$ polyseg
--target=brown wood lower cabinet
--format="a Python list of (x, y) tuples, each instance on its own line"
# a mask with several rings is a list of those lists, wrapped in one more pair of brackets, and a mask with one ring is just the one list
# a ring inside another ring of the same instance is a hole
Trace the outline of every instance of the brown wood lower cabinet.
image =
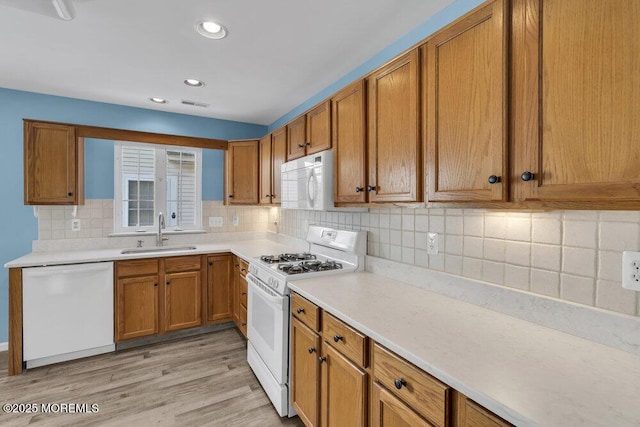
[(158, 325), (158, 275), (152, 276), (143, 276), (117, 279), (116, 288), (116, 341), (120, 341), (157, 334), (159, 330)]
[(232, 294), (233, 288), (233, 258), (231, 254), (207, 256), (207, 322), (211, 324), (233, 320)]
[[(293, 405), (307, 427), (324, 426), (425, 427), (506, 427), (510, 424), (427, 373), (371, 340), (356, 330), (299, 295), (292, 293), (292, 303), (291, 378)], [(310, 320), (309, 313), (314, 314)]]
[(166, 288), (165, 297), (165, 331), (174, 331), (193, 327), (200, 326), (202, 322), (201, 313), (201, 285), (200, 280), (201, 276), (200, 271), (193, 271), (189, 272), (185, 272), (166, 274), (165, 279)]
[(245, 337), (247, 336), (247, 319), (248, 297), (248, 285), (246, 279), (246, 275), (248, 272), (248, 263), (240, 257), (234, 256), (234, 264), (232, 293), (233, 293), (232, 303), (233, 319), (236, 325)]

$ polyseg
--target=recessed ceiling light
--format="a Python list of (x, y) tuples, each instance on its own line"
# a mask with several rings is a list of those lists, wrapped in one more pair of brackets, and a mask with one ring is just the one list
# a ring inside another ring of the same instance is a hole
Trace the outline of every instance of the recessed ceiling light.
[(202, 87), (206, 84), (205, 83), (199, 80), (195, 79), (185, 79), (184, 82), (187, 85), (193, 87)]
[(153, 97), (149, 98), (149, 100), (155, 103), (162, 104), (168, 103), (166, 102), (168, 101), (162, 98), (156, 97)]
[(211, 21), (204, 21), (197, 24), (196, 28), (198, 33), (205, 37), (213, 39), (221, 39), (227, 36), (228, 30), (222, 25), (218, 23)]

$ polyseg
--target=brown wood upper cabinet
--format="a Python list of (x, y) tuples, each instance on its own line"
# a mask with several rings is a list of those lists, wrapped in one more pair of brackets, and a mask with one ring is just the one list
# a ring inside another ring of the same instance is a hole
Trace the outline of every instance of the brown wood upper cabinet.
[(261, 139), (259, 143), (260, 167), (260, 204), (279, 204), (281, 201), (281, 165), (286, 161), (286, 153), (287, 147), (286, 142), (287, 134), (286, 127), (282, 127)]
[(77, 138), (75, 126), (47, 123), (42, 123), (24, 119), (24, 204), (29, 205), (75, 205), (84, 204), (84, 143), (83, 138)]
[(258, 161), (259, 157), (259, 140), (246, 140), (244, 141), (231, 141), (228, 145), (228, 149), (225, 154), (226, 170), (226, 204), (258, 204), (259, 200), (259, 175), (258, 171), (259, 165)]
[(370, 202), (414, 202), (423, 200), (422, 152), (419, 127), (419, 57), (417, 49), (413, 49), (370, 75), (367, 80), (368, 130), (368, 180), (366, 188)]
[(331, 100), (332, 119), (331, 123), (334, 154), (334, 203), (363, 203), (368, 201), (366, 187), (367, 178), (366, 163), (366, 122), (365, 85), (362, 79), (334, 94)]
[(297, 118), (287, 125), (287, 141), (288, 145), (287, 156), (287, 161), (322, 151), (331, 148), (331, 102), (328, 100), (318, 105), (304, 115)]
[(487, 3), (434, 35), (423, 48), (426, 53), (426, 84), (423, 90), (423, 98), (426, 102), (428, 185), (428, 201), (506, 201), (508, 193), (507, 164), (508, 129), (507, 125), (508, 15), (504, 0), (494, 0)]
[(592, 209), (622, 207), (636, 209), (640, 206), (640, 146), (638, 142), (640, 134), (640, 68), (637, 61), (640, 51), (636, 29), (640, 27), (640, 2), (616, 0), (586, 2), (579, 0), (514, 0), (512, 17), (513, 37), (513, 103), (514, 143), (513, 191), (515, 200), (564, 201), (565, 205)]

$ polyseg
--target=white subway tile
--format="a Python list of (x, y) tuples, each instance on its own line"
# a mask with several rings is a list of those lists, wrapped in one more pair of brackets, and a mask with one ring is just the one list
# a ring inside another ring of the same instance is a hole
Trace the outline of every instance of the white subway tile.
[(417, 232), (415, 234), (415, 240), (414, 244), (416, 249), (427, 250), (427, 233)]
[(443, 216), (431, 216), (430, 214), (429, 219), (429, 232), (440, 233), (444, 233), (445, 231), (445, 221)]
[(402, 218), (402, 229), (406, 231), (413, 231), (415, 226), (414, 224), (415, 216), (411, 213), (403, 213)]
[(402, 246), (406, 248), (413, 248), (415, 245), (415, 239), (414, 232), (412, 231), (403, 231), (402, 234)]
[(419, 249), (415, 249), (415, 254), (414, 252), (415, 259), (415, 263), (417, 266), (424, 267), (428, 267), (428, 255), (426, 250)]
[(411, 248), (403, 247), (402, 252), (402, 262), (408, 264), (414, 264), (415, 262), (415, 253), (413, 248)]
[(401, 262), (402, 260), (402, 248), (401, 246), (391, 245), (390, 248), (391, 252), (390, 253), (391, 257), (390, 258), (391, 260)]
[(390, 230), (390, 238), (389, 243), (392, 245), (401, 245), (402, 243), (402, 232), (398, 230)]
[(450, 274), (461, 275), (462, 271), (462, 257), (455, 255), (445, 254), (445, 271)]
[(526, 216), (522, 217), (511, 214), (507, 216), (506, 233), (506, 239), (511, 240), (529, 242), (531, 241), (531, 220), (530, 216)]
[(389, 259), (391, 258), (390, 245), (387, 243), (381, 243), (379, 246), (379, 256), (382, 258)]
[(600, 221), (626, 222), (640, 222), (640, 211), (600, 211)]
[(576, 211), (566, 210), (563, 216), (564, 220), (575, 220), (594, 221), (598, 221), (598, 211)]
[(379, 239), (380, 243), (384, 243), (388, 244), (390, 241), (390, 230), (388, 229), (383, 229), (381, 228), (379, 232), (380, 234)]
[(391, 215), (390, 216), (390, 229), (395, 230), (401, 230), (402, 228), (402, 216), (393, 214)]
[(40, 229), (38, 233), (38, 239), (41, 240), (51, 240), (52, 236), (52, 230), (50, 229), (45, 229), (47, 230)]
[(379, 218), (379, 214), (377, 213), (370, 213), (369, 216), (369, 224), (367, 224), (371, 227), (379, 227), (380, 225)]
[(445, 269), (445, 255), (441, 253), (442, 254), (436, 255), (429, 255), (429, 268), (438, 271), (444, 271)]
[(579, 276), (583, 276), (593, 278), (595, 277), (596, 257), (596, 251), (593, 249), (567, 247), (563, 247), (562, 264), (562, 272)]
[(521, 266), (529, 266), (531, 262), (531, 243), (506, 241), (505, 254), (505, 262), (509, 264), (513, 264)]
[(557, 244), (561, 244), (561, 227), (562, 223), (559, 219), (553, 218), (538, 218), (534, 217), (532, 221), (532, 241), (536, 243)]
[(594, 221), (583, 221), (565, 220), (563, 228), (563, 245), (587, 248), (596, 248), (597, 246), (596, 238), (597, 234), (597, 223)]
[(429, 217), (426, 215), (416, 215), (415, 218), (415, 231), (425, 232), (429, 231)]
[(455, 235), (449, 235), (447, 234), (445, 238), (445, 253), (449, 254), (460, 255), (462, 254), (463, 244), (463, 237)]
[(386, 228), (386, 229), (390, 228), (390, 218), (389, 214), (380, 214), (379, 217), (379, 224), (380, 228)]
[(637, 306), (637, 292), (623, 288), (620, 282), (614, 281), (598, 280), (596, 284), (596, 306), (601, 308), (631, 315), (635, 315)]
[(481, 215), (468, 215), (464, 217), (464, 221), (463, 225), (464, 229), (464, 236), (473, 236), (482, 237), (484, 234), (484, 217)]
[(566, 300), (588, 305), (593, 306), (594, 304), (595, 290), (595, 280), (591, 277), (580, 277), (567, 274), (561, 274), (561, 298)]
[(478, 237), (465, 236), (463, 242), (463, 253), (465, 257), (483, 258), (483, 238)]
[(535, 293), (555, 297), (560, 297), (560, 276), (558, 272), (553, 272), (544, 270), (532, 269), (531, 274), (530, 290)]
[(610, 281), (620, 282), (622, 277), (621, 271), (622, 265), (622, 252), (598, 251), (598, 278)]
[(484, 259), (500, 262), (504, 262), (505, 258), (505, 240), (489, 239), (484, 239), (484, 245), (483, 249)]
[(449, 235), (453, 234), (455, 235), (459, 235), (463, 234), (463, 217), (459, 216), (447, 216), (446, 219), (445, 232)]
[(531, 267), (553, 271), (560, 271), (561, 247), (553, 245), (532, 244), (531, 249)]
[(506, 216), (500, 216), (487, 214), (485, 217), (484, 232), (486, 237), (490, 238), (503, 239), (506, 237)]
[(482, 268), (483, 260), (479, 259), (464, 257), (463, 260), (463, 266), (462, 275), (469, 278), (480, 280), (482, 280)]
[(530, 281), (530, 268), (517, 266), (506, 264), (505, 267), (505, 275), (504, 284), (507, 286), (523, 290), (528, 290)]
[(640, 249), (639, 243), (640, 227), (639, 223), (617, 222), (600, 222), (600, 250), (615, 250), (619, 251), (630, 250), (636, 251)]

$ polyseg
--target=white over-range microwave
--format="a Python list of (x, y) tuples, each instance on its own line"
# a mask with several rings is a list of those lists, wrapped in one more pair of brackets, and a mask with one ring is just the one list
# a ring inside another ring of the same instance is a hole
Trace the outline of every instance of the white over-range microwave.
[(288, 209), (321, 210), (326, 210), (334, 207), (333, 190), (333, 154), (331, 150), (327, 150), (285, 163), (281, 167), (281, 207)]

